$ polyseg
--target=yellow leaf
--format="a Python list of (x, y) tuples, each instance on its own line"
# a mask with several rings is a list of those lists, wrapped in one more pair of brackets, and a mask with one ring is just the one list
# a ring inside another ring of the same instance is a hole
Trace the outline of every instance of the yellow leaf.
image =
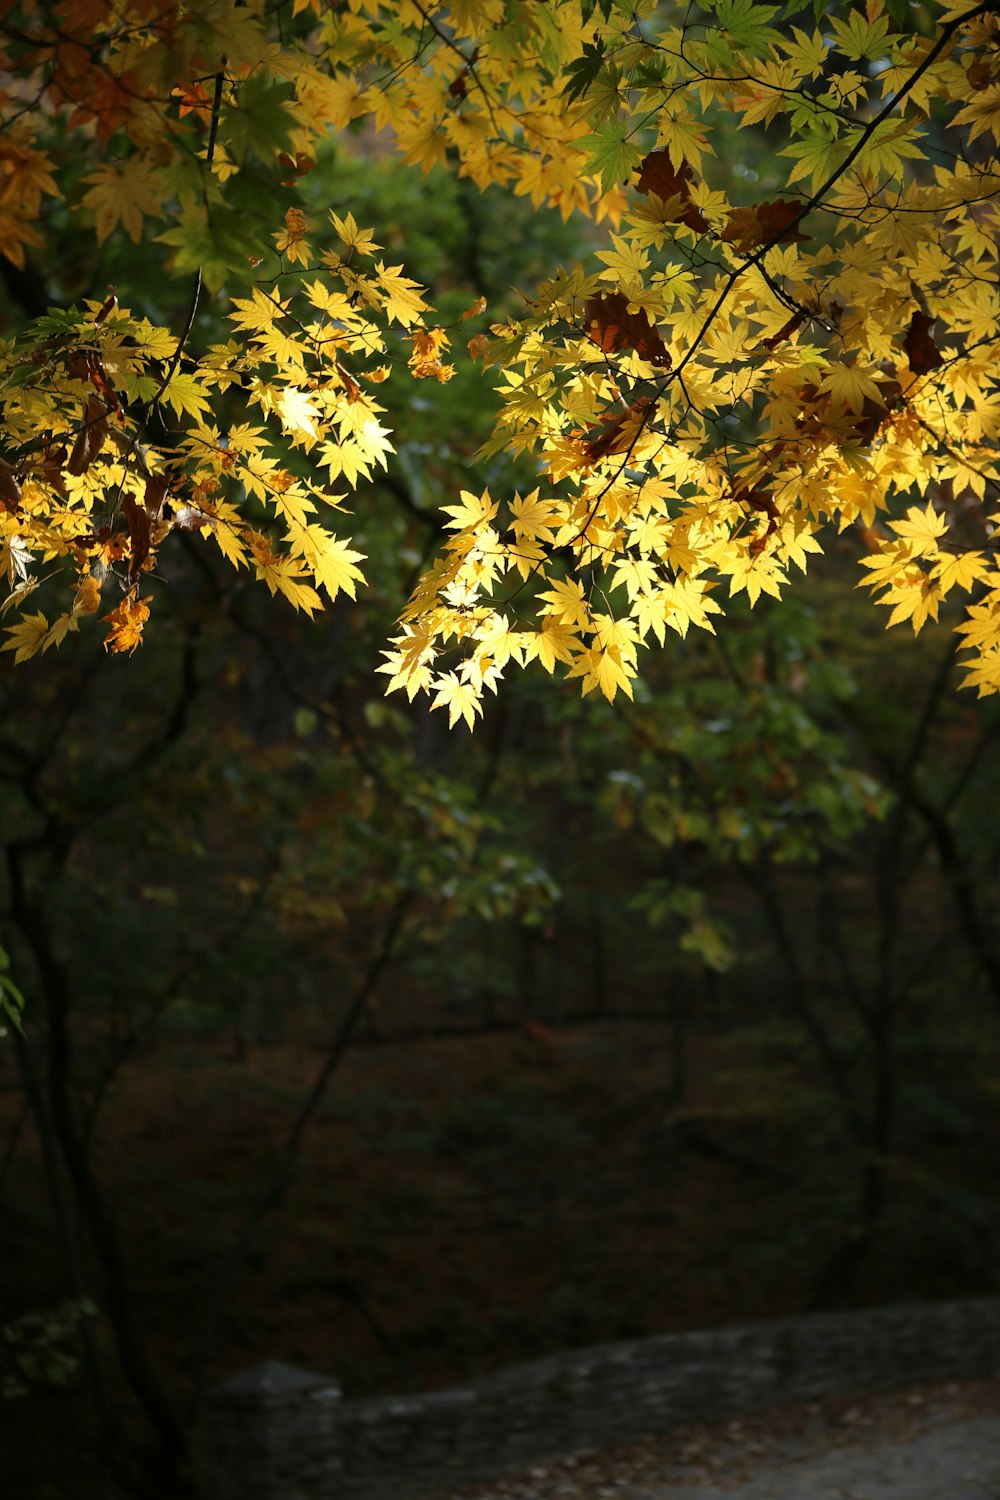
[(95, 213), (98, 238), (101, 242), (107, 239), (120, 222), (135, 244), (140, 240), (144, 215), (159, 215), (162, 209), (163, 187), (158, 169), (145, 154), (134, 154), (117, 164), (101, 163), (85, 180), (94, 184), (83, 196), (82, 203)]
[(294, 386), (286, 386), (274, 403), (285, 431), (294, 438), (299, 438), (305, 447), (310, 447), (319, 435), (316, 424), (322, 418), (322, 414), (312, 398), (305, 392)]
[(433, 685), (436, 695), (431, 705), (432, 709), (446, 706), (449, 711), (449, 727), (454, 727), (459, 718), (463, 718), (471, 731), (474, 727), (475, 715), (482, 715), (481, 694), (472, 682), (462, 682), (454, 671), (435, 678)]
[(16, 665), (47, 649), (50, 625), (42, 611), (32, 616), (26, 616), (14, 626), (8, 628), (9, 638), (0, 649), (15, 652), (14, 660)]
[(364, 554), (354, 551), (344, 542), (314, 524), (289, 527), (289, 538), (294, 556), (300, 556), (311, 570), (317, 582), (326, 589), (332, 600), (342, 590), (351, 598), (356, 598), (356, 583), (364, 581), (363, 573), (354, 565), (364, 559)]

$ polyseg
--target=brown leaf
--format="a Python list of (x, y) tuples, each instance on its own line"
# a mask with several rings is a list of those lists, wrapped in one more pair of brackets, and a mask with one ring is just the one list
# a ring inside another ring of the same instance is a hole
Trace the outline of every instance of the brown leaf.
[(281, 186), (293, 186), (297, 179), (311, 172), (315, 167), (315, 161), (303, 153), (299, 152), (294, 159), (287, 153), (281, 152), (278, 158), (279, 165), (283, 168), (287, 175), (281, 179)]
[(644, 310), (629, 311), (627, 298), (621, 293), (592, 296), (586, 304), (587, 337), (606, 353), (633, 350), (649, 363), (664, 369), (671, 367), (671, 359), (659, 333)]
[(638, 191), (653, 195), (667, 203), (674, 199), (679, 199), (681, 206), (673, 222), (681, 222), (699, 232), (707, 232), (711, 226), (699, 208), (691, 201), (690, 190), (695, 181), (692, 169), (687, 162), (682, 162), (680, 169), (674, 170), (668, 150), (657, 150), (648, 154), (640, 165), (637, 186)]
[(337, 372), (344, 386), (349, 401), (353, 403), (360, 397), (360, 388), (356, 381), (347, 369), (338, 361), (336, 366)]
[(0, 505), (9, 513), (14, 514), (18, 509), (21, 498), (21, 488), (16, 476), (15, 470), (3, 460), (0, 460)]
[(109, 294), (102, 306), (95, 317), (95, 325), (100, 325), (118, 306), (117, 287), (109, 287)]
[(67, 472), (78, 477), (87, 471), (102, 448), (108, 436), (107, 410), (103, 402), (96, 397), (91, 396), (87, 399), (84, 417), (84, 424), (75, 441), (67, 466)]
[(81, 579), (75, 593), (73, 610), (74, 614), (81, 615), (95, 614), (100, 605), (100, 581), (96, 576), (88, 574)]
[(750, 488), (742, 487), (736, 489), (733, 493), (733, 499), (738, 503), (747, 504), (753, 509), (763, 512), (768, 515), (772, 525), (780, 520), (780, 515), (774, 503), (773, 492), (766, 487), (766, 481), (760, 480)]
[(122, 507), (128, 523), (130, 547), (129, 581), (134, 584), (150, 552), (150, 515), (144, 506), (139, 506), (131, 494), (124, 494)]
[(806, 313), (801, 311), (794, 314), (775, 334), (761, 340), (758, 347), (763, 349), (772, 350), (791, 336), (801, 325), (805, 319)]
[(791, 243), (808, 239), (792, 222), (806, 206), (801, 200), (771, 200), (755, 205), (733, 209), (722, 237), (725, 242), (734, 243), (742, 254), (748, 254), (759, 246)]
[(67, 457), (67, 448), (63, 445), (56, 447), (47, 446), (41, 454), (41, 461), (35, 466), (35, 471), (43, 482), (49, 485), (58, 493), (65, 496), (67, 492), (63, 476), (62, 469)]
[(124, 427), (124, 419), (121, 415), (121, 404), (116, 392), (104, 375), (103, 369), (99, 367), (95, 370), (94, 383), (101, 395), (106, 407), (109, 412), (119, 413), (119, 424)]
[(911, 371), (919, 376), (943, 364), (943, 357), (929, 333), (935, 319), (922, 311), (916, 311), (912, 316), (903, 345), (907, 355)]
[(891, 410), (895, 407), (902, 393), (900, 385), (894, 380), (878, 380), (879, 398), (865, 397), (861, 411), (854, 425), (858, 439), (863, 445), (873, 441), (878, 431), (887, 419)]
[(168, 475), (150, 475), (146, 482), (143, 499), (143, 505), (151, 521), (155, 521), (160, 518), (162, 507), (170, 486), (170, 480)]
[(596, 430), (581, 446), (583, 459), (588, 463), (594, 463), (611, 454), (627, 452), (636, 439), (651, 403), (651, 398), (643, 397), (618, 414), (602, 429)]

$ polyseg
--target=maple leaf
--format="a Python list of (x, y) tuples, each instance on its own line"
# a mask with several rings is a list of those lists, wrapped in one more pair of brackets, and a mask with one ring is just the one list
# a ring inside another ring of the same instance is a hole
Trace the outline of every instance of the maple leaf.
[(797, 199), (785, 200), (773, 200), (732, 210), (722, 237), (725, 242), (733, 243), (742, 255), (748, 255), (762, 245), (786, 244), (809, 239), (793, 222), (807, 205)]
[(305, 238), (308, 228), (306, 216), (300, 209), (290, 208), (285, 213), (284, 228), (273, 236), (275, 240), (275, 247), (279, 254), (285, 255), (290, 263), (301, 262), (304, 266), (308, 261), (310, 252)]
[(594, 134), (580, 138), (577, 144), (589, 153), (584, 168), (585, 172), (600, 174), (602, 189), (606, 192), (618, 182), (625, 181), (641, 156), (640, 150), (631, 138), (635, 128), (623, 120), (613, 119), (608, 121)]
[(525, 646), (528, 660), (537, 659), (548, 674), (552, 674), (557, 661), (570, 664), (573, 660), (575, 651), (579, 649), (579, 639), (570, 626), (551, 618), (543, 618), (537, 631), (528, 634)]
[(930, 334), (935, 319), (920, 309), (913, 314), (903, 342), (911, 370), (918, 376), (942, 365), (944, 361)]
[(829, 393), (854, 411), (861, 412), (866, 399), (871, 398), (877, 405), (882, 418), (885, 414), (882, 387), (872, 374), (859, 366), (850, 364), (835, 364), (827, 371), (820, 383), (820, 389)]
[(546, 542), (551, 540), (556, 526), (561, 519), (561, 503), (553, 499), (541, 499), (537, 488), (528, 497), (515, 496), (511, 503), (512, 528), (517, 539), (538, 539)]
[(446, 524), (447, 529), (461, 530), (479, 527), (492, 521), (498, 513), (499, 503), (492, 500), (487, 490), (479, 497), (467, 491), (462, 491), (460, 505), (442, 507), (446, 514), (453, 518)]
[(377, 274), (377, 284), (383, 296), (386, 314), (392, 320), (409, 327), (427, 311), (427, 305), (422, 295), (422, 289), (418, 283), (403, 275), (401, 266), (387, 268), (379, 261), (376, 266)]
[(292, 436), (302, 440), (304, 446), (310, 446), (318, 437), (317, 421), (321, 420), (322, 414), (312, 398), (305, 392), (294, 386), (286, 386), (275, 401), (275, 406), (285, 431)]
[(147, 602), (130, 594), (123, 598), (119, 605), (102, 619), (111, 627), (104, 641), (105, 649), (115, 653), (134, 653), (142, 641), (144, 627), (149, 615), (149, 606)]
[(46, 616), (40, 610), (36, 615), (23, 617), (16, 625), (8, 628), (9, 639), (5, 641), (1, 649), (5, 652), (13, 650), (15, 664), (22, 662), (47, 649), (50, 642), (50, 625)]
[(913, 556), (937, 556), (939, 539), (948, 531), (948, 518), (934, 511), (933, 503), (929, 502), (923, 511), (915, 506), (909, 507), (903, 520), (889, 522), (890, 527), (903, 539), (911, 544)]
[(677, 209), (674, 219), (699, 232), (707, 232), (711, 226), (697, 205), (691, 201), (690, 190), (695, 181), (693, 172), (688, 162), (682, 162), (678, 170), (674, 168), (669, 150), (657, 150), (648, 154), (640, 164), (637, 185), (638, 191), (654, 195), (666, 204), (670, 204), (677, 200)]
[(313, 525), (292, 526), (288, 529), (293, 555), (301, 556), (311, 570), (317, 582), (326, 589), (332, 600), (342, 590), (353, 600), (356, 596), (356, 584), (365, 580), (356, 564), (364, 559), (364, 554), (354, 550), (344, 541)]
[(582, 678), (582, 694), (585, 696), (595, 689), (599, 689), (609, 702), (613, 702), (620, 689), (630, 700), (633, 696), (629, 670), (622, 656), (621, 649), (614, 644), (606, 647), (596, 646), (582, 651), (575, 657), (567, 675)]
[(436, 694), (431, 704), (431, 708), (447, 707), (449, 712), (449, 727), (454, 727), (460, 718), (464, 719), (470, 731), (474, 728), (475, 716), (482, 714), (481, 695), (472, 682), (462, 682), (455, 672), (450, 672), (435, 679), (433, 685)]
[(587, 325), (587, 337), (607, 354), (631, 349), (649, 363), (661, 368), (670, 368), (671, 358), (658, 331), (644, 310), (630, 311), (627, 297), (621, 292), (594, 296), (587, 302), (584, 315)]
[(94, 184), (83, 196), (82, 203), (95, 213), (98, 238), (102, 242), (108, 238), (120, 222), (134, 243), (138, 243), (142, 234), (143, 216), (157, 216), (161, 215), (164, 191), (160, 173), (151, 158), (144, 154), (130, 156), (119, 164), (102, 163), (85, 180)]
[(453, 366), (441, 364), (441, 351), (449, 345), (448, 335), (442, 327), (428, 330), (418, 329), (411, 337), (413, 347), (408, 363), (411, 373), (417, 378), (433, 378), (443, 383), (451, 379), (455, 372)]

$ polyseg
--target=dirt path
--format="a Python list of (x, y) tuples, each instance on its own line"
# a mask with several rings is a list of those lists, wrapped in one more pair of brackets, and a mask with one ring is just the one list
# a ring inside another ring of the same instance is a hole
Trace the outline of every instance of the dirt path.
[(519, 1475), (451, 1493), (451, 1500), (658, 1500), (1000, 1500), (1000, 1380), (919, 1387), (849, 1402), (832, 1400), (773, 1410), (743, 1421), (687, 1428), (620, 1448), (541, 1465)]
[(947, 1418), (931, 1430), (906, 1440), (859, 1449), (854, 1446), (837, 1446), (821, 1457), (807, 1460), (792, 1458), (782, 1464), (769, 1465), (738, 1488), (681, 1484), (616, 1488), (614, 1493), (630, 1500), (710, 1500), (714, 1497), (743, 1500), (894, 1500), (1000, 1500), (1000, 1418), (976, 1418), (952, 1424)]

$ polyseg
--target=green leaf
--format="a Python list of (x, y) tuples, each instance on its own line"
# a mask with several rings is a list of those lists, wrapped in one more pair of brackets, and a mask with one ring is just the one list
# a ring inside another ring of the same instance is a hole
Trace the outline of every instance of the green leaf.
[(280, 152), (288, 149), (296, 122), (288, 107), (294, 91), (291, 85), (271, 82), (263, 73), (255, 73), (239, 88), (236, 105), (224, 111), (220, 127), (220, 136), (233, 159), (242, 163), (251, 152), (264, 161), (272, 161)]
[(732, 46), (756, 56), (765, 56), (776, 42), (781, 40), (780, 34), (767, 24), (777, 14), (778, 6), (756, 5), (753, 0), (717, 0), (714, 9), (719, 28), (726, 34)]
[(617, 183), (626, 181), (637, 163), (641, 160), (643, 153), (629, 138), (630, 128), (625, 122), (615, 119), (608, 121), (598, 132), (580, 139), (579, 144), (591, 150), (585, 168), (591, 172), (600, 174), (602, 190), (607, 191)]
[(260, 237), (255, 234), (245, 215), (219, 204), (212, 205), (210, 217), (202, 203), (185, 208), (172, 228), (157, 236), (158, 241), (174, 247), (173, 271), (179, 275), (201, 271), (206, 285), (216, 291), (232, 273), (245, 280), (252, 279), (253, 271), (248, 258), (259, 251)]
[(586, 93), (596, 80), (604, 63), (605, 51), (603, 40), (596, 43), (586, 43), (581, 56), (566, 69), (566, 74), (572, 81), (563, 91), (563, 99), (568, 102), (572, 102)]

